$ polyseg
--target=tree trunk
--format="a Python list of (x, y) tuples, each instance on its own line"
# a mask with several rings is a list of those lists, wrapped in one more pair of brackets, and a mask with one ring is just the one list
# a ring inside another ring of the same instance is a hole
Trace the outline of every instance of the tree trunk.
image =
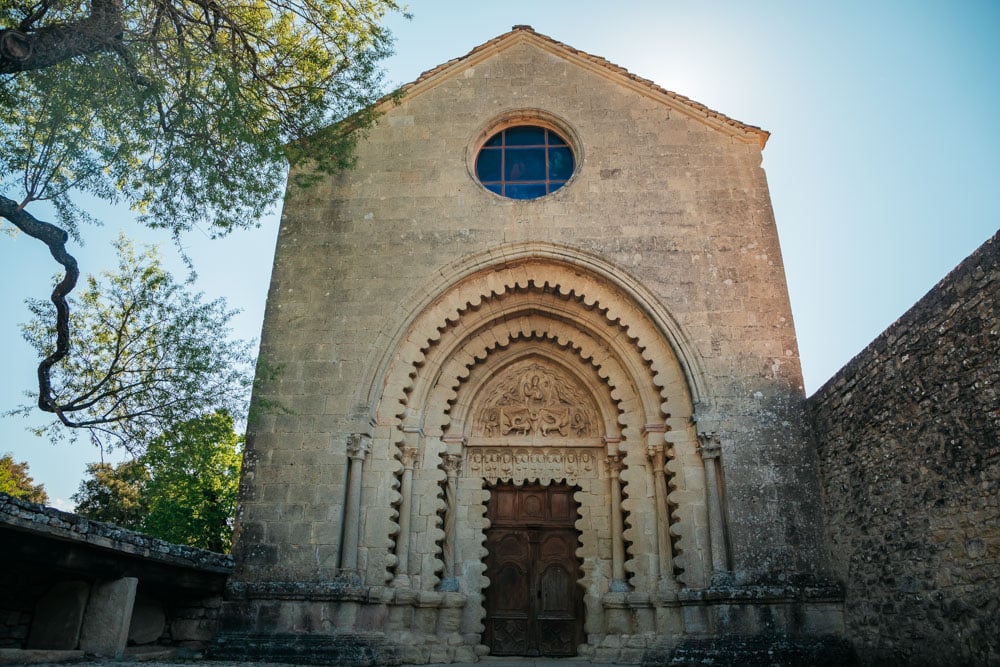
[(16, 30), (0, 30), (0, 74), (9, 74), (45, 68), (77, 56), (115, 49), (120, 46), (123, 27), (120, 0), (91, 0), (91, 13), (89, 17), (73, 23), (45, 25), (35, 28), (33, 19), (28, 19)]

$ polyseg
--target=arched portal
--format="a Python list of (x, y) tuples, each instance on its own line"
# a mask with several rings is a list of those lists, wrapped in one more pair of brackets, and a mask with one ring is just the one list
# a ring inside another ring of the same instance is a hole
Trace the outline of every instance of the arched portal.
[(422, 591), (457, 591), (469, 596), (461, 618), (462, 635), (482, 635), (486, 610), (480, 600), (490, 581), (486, 574), (486, 512), (491, 486), (502, 483), (573, 484), (579, 511), (578, 525), (587, 633), (606, 633), (609, 594), (651, 594), (704, 583), (709, 564), (702, 465), (691, 420), (693, 404), (688, 377), (692, 369), (678, 361), (693, 356), (689, 350), (674, 351), (679, 338), (663, 325), (663, 318), (608, 267), (590, 271), (600, 260), (587, 256), (576, 262), (550, 256), (523, 255), (478, 267), (445, 287), (412, 318), (384, 372), (374, 417), (373, 461), (398, 459), (401, 465), (370, 471), (368, 484), (394, 489), (395, 534), (388, 536), (366, 532), (362, 541), (367, 580)]
[(579, 586), (578, 531), (576, 527), (579, 515), (572, 488), (566, 483), (547, 484), (498, 482), (489, 486), (491, 496), (487, 505), (487, 514), (490, 524), (486, 532), (486, 575), (490, 582), (485, 593), (486, 614), (483, 641), (493, 655), (548, 656), (555, 657), (576, 655), (578, 646), (583, 640), (583, 588)]

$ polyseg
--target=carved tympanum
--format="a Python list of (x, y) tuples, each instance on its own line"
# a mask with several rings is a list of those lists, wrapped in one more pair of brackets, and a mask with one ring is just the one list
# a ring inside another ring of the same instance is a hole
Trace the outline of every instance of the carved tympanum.
[(486, 437), (529, 437), (538, 436), (550, 438), (600, 436), (596, 412), (584, 390), (556, 369), (538, 362), (513, 366), (492, 383), (477, 413), (473, 431), (475, 435)]

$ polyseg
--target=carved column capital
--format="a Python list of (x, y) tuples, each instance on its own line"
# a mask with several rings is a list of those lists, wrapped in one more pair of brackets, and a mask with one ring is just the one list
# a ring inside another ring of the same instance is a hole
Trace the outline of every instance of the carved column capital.
[(642, 433), (646, 437), (647, 449), (647, 456), (655, 468), (659, 469), (663, 464), (663, 460), (666, 450), (664, 435), (671, 428), (665, 423), (653, 423), (642, 426)]
[(413, 469), (423, 433), (422, 427), (418, 426), (410, 426), (404, 425), (399, 428), (403, 433), (403, 439), (400, 448), (400, 460), (404, 468), (409, 470)]
[(703, 459), (718, 459), (721, 455), (721, 443), (718, 434), (714, 431), (710, 432), (698, 432), (699, 444), (699, 451)]
[(664, 467), (666, 463), (666, 446), (662, 443), (654, 445), (647, 446), (647, 456), (652, 466), (653, 472), (657, 474), (664, 474)]
[(413, 470), (418, 450), (416, 446), (404, 446), (401, 451), (400, 460), (405, 470)]
[(462, 458), (461, 454), (446, 454), (443, 456), (444, 464), (444, 469), (449, 479), (456, 477), (460, 469)]
[(623, 460), (621, 454), (616, 454), (607, 456), (608, 469), (610, 476), (614, 479), (618, 478), (623, 466)]
[(355, 433), (349, 435), (347, 446), (347, 455), (351, 458), (363, 461), (370, 449), (371, 443), (371, 438), (366, 434)]

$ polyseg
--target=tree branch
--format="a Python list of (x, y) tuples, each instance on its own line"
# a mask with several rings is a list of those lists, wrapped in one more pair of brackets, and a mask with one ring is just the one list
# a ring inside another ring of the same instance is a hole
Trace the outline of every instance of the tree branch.
[(70, 343), (68, 294), (74, 289), (79, 277), (79, 269), (76, 259), (66, 251), (66, 244), (69, 237), (66, 231), (50, 223), (38, 220), (21, 208), (15, 201), (0, 195), (0, 214), (26, 234), (45, 243), (55, 260), (65, 268), (65, 275), (52, 291), (51, 300), (56, 308), (57, 317), (56, 326), (57, 337), (55, 350), (40, 362), (37, 371), (39, 387), (38, 406), (41, 410), (55, 414), (66, 426), (77, 426), (67, 418), (52, 394), (51, 377), (51, 368), (69, 354)]

